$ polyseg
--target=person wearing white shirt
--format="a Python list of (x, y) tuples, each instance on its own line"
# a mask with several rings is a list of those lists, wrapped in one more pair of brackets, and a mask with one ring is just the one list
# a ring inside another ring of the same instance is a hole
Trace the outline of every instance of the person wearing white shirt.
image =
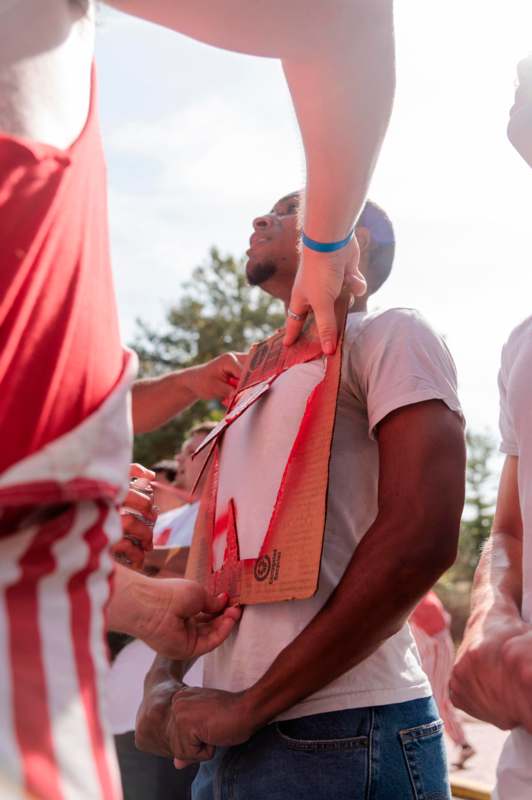
[[(306, 600), (245, 606), (238, 628), (215, 653), (204, 660), (204, 689), (193, 689), (181, 683), (181, 665), (158, 657), (146, 679), (143, 703), (137, 719), (136, 741), (140, 748), (177, 757), (177, 763), (201, 762), (193, 787), (193, 800), (211, 800), (215, 797), (340, 800), (450, 797), (443, 743), (443, 727), (406, 620), (417, 602), (455, 558), (464, 494), (465, 451), (462, 415), (457, 395), (455, 366), (444, 342), (415, 310), (398, 308), (368, 313), (365, 300), (357, 299), (346, 325), (342, 369), (330, 463), (327, 515), (319, 586), (316, 595)], [(230, 486), (237, 510), (239, 550), (247, 559), (265, 531), (257, 520), (264, 517), (264, 500), (275, 477), (283, 474), (287, 441), (293, 441), (309, 392), (323, 373), (323, 355), (313, 361), (295, 366), (278, 376), (268, 392), (227, 428), (220, 453), (218, 501)], [(297, 268), (299, 192), (277, 200), (271, 211), (254, 220), (246, 270), (249, 282), (287, 303)], [(368, 201), (355, 227), (369, 293), (375, 293), (390, 273), (394, 252), (393, 226), (382, 210)]]
[[(475, 575), (471, 606), (471, 614), (458, 655), (451, 684), (451, 693), (454, 704), (476, 717), (511, 732), (505, 743), (498, 765), (494, 800), (528, 800), (532, 795), (532, 415), (532, 316), (513, 331), (503, 349), (499, 375), (501, 451), (506, 456), (500, 480), (496, 509), (490, 538), (484, 550)], [(532, 167), (532, 56), (518, 65), (518, 85), (508, 127), (509, 139), (527, 163)]]

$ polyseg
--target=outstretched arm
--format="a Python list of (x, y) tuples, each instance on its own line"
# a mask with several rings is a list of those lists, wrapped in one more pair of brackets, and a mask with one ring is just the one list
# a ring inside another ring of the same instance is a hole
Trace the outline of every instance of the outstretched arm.
[(530, 705), (532, 686), (532, 627), (523, 621), (521, 615), (522, 585), (522, 526), (518, 488), (518, 457), (508, 455), (502, 472), (492, 533), (482, 555), (475, 575), (471, 604), (471, 613), (457, 659), (450, 686), (453, 703), (476, 717), (506, 729), (522, 724), (532, 733), (532, 712)]
[(132, 388), (132, 406), (133, 426), (135, 433), (142, 433), (153, 430), (161, 426), (199, 399), (223, 399), (232, 392), (241, 372), (240, 354), (227, 353), (203, 365), (169, 373), (160, 377), (141, 379), (135, 382)]
[[(299, 123), (306, 155), (307, 179), (303, 225), (308, 236), (321, 242), (335, 242), (345, 238), (362, 208), (368, 186), (390, 117), (395, 80), (392, 0), (270, 0), (266, 3), (258, 0), (146, 0), (107, 0), (116, 8), (158, 23), (211, 45), (250, 54), (281, 58)], [(358, 263), (358, 250), (354, 239), (350, 246), (336, 253), (318, 253), (304, 248), (301, 268), (291, 301), (291, 309), (303, 314), (310, 305), (315, 311), (324, 351), (333, 352), (337, 335), (333, 304), (340, 291), (346, 273), (351, 273)], [(301, 324), (289, 318), (286, 343), (291, 343), (298, 335)], [(350, 283), (355, 293), (363, 293), (364, 281), (360, 277)]]

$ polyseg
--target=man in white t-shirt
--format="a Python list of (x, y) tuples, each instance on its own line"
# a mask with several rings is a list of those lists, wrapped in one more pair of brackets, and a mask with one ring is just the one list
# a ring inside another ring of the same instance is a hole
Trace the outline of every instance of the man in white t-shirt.
[[(245, 607), (238, 630), (204, 664), (204, 690), (181, 686), (179, 664), (158, 658), (146, 679), (144, 699), (137, 720), (137, 743), (141, 748), (178, 757), (178, 763), (203, 761), (193, 787), (194, 800), (211, 800), (215, 797), (334, 800), (394, 800), (412, 797), (450, 798), (441, 724), (406, 621), (417, 601), (454, 561), (464, 493), (464, 435), (453, 361), (445, 345), (416, 311), (402, 308), (368, 314), (364, 300), (358, 299), (348, 319), (331, 460), (327, 518), (319, 587), (315, 596), (307, 600)], [(287, 302), (297, 266), (299, 192), (278, 200), (271, 212), (254, 220), (246, 273), (250, 282)], [(288, 370), (276, 380), (269, 392), (226, 431), (220, 465), (220, 488), (225, 454), (238, 446), (245, 461), (245, 485), (260, 486), (259, 476), (269, 477), (260, 447), (248, 452), (249, 440), (242, 435), (274, 407), (277, 424), (270, 436), (290, 436), (294, 409), (323, 363), (321, 359)], [(376, 291), (389, 274), (395, 248), (391, 222), (377, 206), (368, 203), (356, 227), (369, 294)], [(239, 530), (241, 548), (254, 531)]]
[[(497, 771), (497, 784), (493, 798), (497, 800), (528, 800), (532, 795), (532, 414), (532, 316), (514, 330), (503, 349), (499, 376), (501, 448), (506, 457), (500, 480), (496, 510), (490, 540), (485, 548), (476, 572), (472, 598), (472, 611), (457, 659), (451, 684), (453, 702), (474, 716), (512, 732), (505, 743)], [(532, 56), (520, 63), (518, 69), (519, 84), (508, 128), (509, 138), (526, 162), (532, 167)]]

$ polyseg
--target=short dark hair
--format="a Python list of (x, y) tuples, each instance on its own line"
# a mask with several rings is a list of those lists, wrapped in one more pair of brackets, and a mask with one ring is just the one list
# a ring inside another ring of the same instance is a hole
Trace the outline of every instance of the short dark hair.
[(369, 249), (369, 265), (366, 277), (368, 287), (367, 296), (374, 294), (383, 284), (389, 276), (392, 268), (395, 252), (395, 235), (391, 221), (382, 208), (368, 199), (357, 222), (355, 227), (364, 227), (369, 231), (371, 238)]
[(164, 459), (158, 462), (157, 462), (150, 467), (156, 474), (160, 473), (164, 474), (164, 475), (169, 482), (174, 482), (176, 477), (177, 471), (175, 459)]
[(218, 423), (214, 421), (210, 420), (206, 420), (192, 427), (185, 435), (184, 439), (186, 440), (198, 434), (204, 433), (207, 435), (215, 428)]
[(165, 468), (159, 467), (153, 467), (151, 470), (157, 474), (162, 473), (168, 482), (172, 483), (175, 481), (177, 473), (176, 469)]

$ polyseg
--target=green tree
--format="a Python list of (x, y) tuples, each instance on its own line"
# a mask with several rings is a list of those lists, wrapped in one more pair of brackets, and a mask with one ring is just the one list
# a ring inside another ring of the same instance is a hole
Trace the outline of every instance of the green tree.
[[(137, 319), (137, 330), (132, 346), (139, 356), (141, 377), (157, 375), (173, 370), (203, 363), (228, 350), (246, 351), (253, 342), (267, 337), (285, 322), (281, 304), (257, 288), (250, 287), (246, 281), (243, 263), (230, 256), (223, 258), (216, 248), (212, 248), (207, 261), (192, 272), (191, 278), (182, 284), (180, 297), (177, 303), (168, 309), (165, 327), (161, 330)], [(220, 404), (199, 402), (159, 430), (135, 437), (134, 459), (140, 462), (149, 465), (174, 453), (189, 428), (207, 417), (218, 418), (223, 413)]]
[(469, 432), (467, 436), (468, 458), (466, 476), (466, 501), (461, 525), (458, 555), (455, 564), (442, 577), (436, 587), (437, 591), (452, 617), (452, 633), (456, 642), (461, 641), (466, 622), (469, 614), (472, 579), (481, 553), (482, 546), (490, 533), (495, 505), (497, 480), (496, 447), (493, 438), (488, 433), (480, 432), (473, 433)]
[(467, 437), (468, 456), (466, 478), (466, 501), (462, 522), (457, 567), (462, 577), (471, 578), (477, 566), (483, 545), (490, 533), (492, 524), (496, 497), (496, 478), (494, 474), (494, 460), (496, 452), (496, 446), (491, 434), (480, 432), (474, 433), (468, 432)]

